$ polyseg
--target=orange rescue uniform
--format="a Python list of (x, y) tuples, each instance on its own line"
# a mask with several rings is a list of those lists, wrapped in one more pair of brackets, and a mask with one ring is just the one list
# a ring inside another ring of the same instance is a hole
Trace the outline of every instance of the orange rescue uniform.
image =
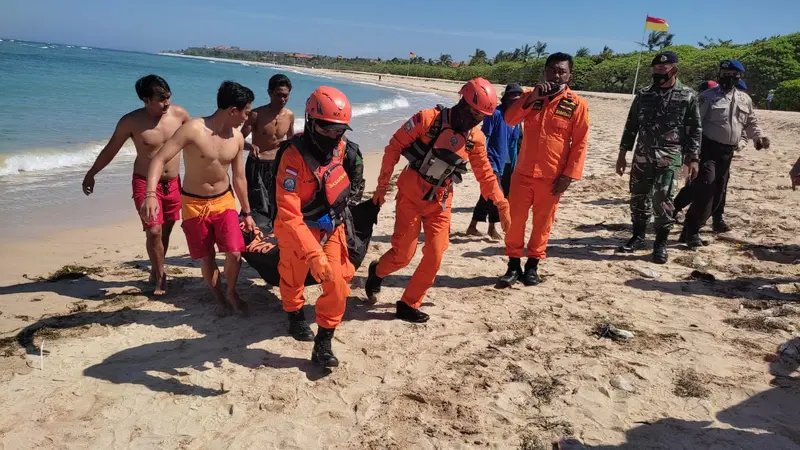
[[(308, 226), (304, 220), (302, 209), (311, 203), (320, 192), (324, 195), (324, 189), (320, 188), (318, 178), (295, 146), (290, 144), (282, 154), (276, 176), (276, 195), (277, 213), (274, 230), (280, 252), (279, 272), (280, 276), (279, 288), (284, 311), (291, 312), (300, 310), (305, 302), (304, 293), (305, 281), (309, 271), (309, 261), (321, 254), (325, 255), (332, 269), (331, 279), (322, 281), (322, 294), (316, 302), (316, 322), (322, 328), (335, 328), (341, 321), (350, 289), (347, 280), (352, 280), (355, 269), (349, 260), (344, 225), (338, 225), (331, 234)], [(328, 185), (350, 186), (346, 173), (343, 179), (330, 179)], [(344, 140), (338, 151), (341, 159), (344, 154)]]
[(529, 212), (533, 209), (532, 230), (527, 247), (527, 257), (542, 260), (546, 255), (546, 249), (560, 196), (552, 194), (553, 183), (561, 174), (578, 181), (581, 177), (586, 154), (589, 125), (587, 102), (568, 88), (551, 100), (546, 98), (537, 100), (528, 108), (523, 108), (524, 103), (533, 90), (529, 90), (505, 112), (505, 120), (512, 127), (524, 121), (523, 140), (515, 169), (512, 176), (509, 198), (511, 225), (505, 237), (506, 255), (513, 258), (523, 258), (525, 228)]
[[(413, 308), (419, 308), (427, 291), (433, 284), (445, 251), (449, 244), (449, 239), (453, 186), (449, 183), (436, 191), (434, 200), (428, 201), (423, 199), (433, 186), (416, 171), (406, 166), (397, 180), (396, 212), (394, 233), (391, 239), (392, 248), (380, 258), (376, 270), (376, 276), (383, 278), (407, 266), (415, 254), (420, 231), (424, 229), (423, 257), (407, 286), (401, 300)], [(444, 126), (435, 144), (434, 148), (448, 148), (470, 164), (480, 187), (482, 196), (496, 203), (504, 202), (505, 198), (489, 163), (485, 145), (485, 136), (478, 125), (466, 133), (456, 133)], [(429, 145), (432, 139), (428, 133), (440, 111), (433, 108), (418, 112), (394, 134), (385, 150), (378, 180), (377, 193), (386, 193), (395, 166), (400, 159), (402, 150), (418, 139)]]

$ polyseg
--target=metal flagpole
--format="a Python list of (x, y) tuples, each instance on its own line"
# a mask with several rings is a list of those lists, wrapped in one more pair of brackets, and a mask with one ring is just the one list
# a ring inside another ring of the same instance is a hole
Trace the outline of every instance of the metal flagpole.
[(410, 71), (411, 59), (412, 59), (409, 55), (409, 61), (407, 67), (407, 77), (408, 77), (410, 73)]
[[(640, 54), (638, 59), (636, 72), (632, 91), (632, 95), (635, 95), (637, 86), (639, 69), (640, 69), (641, 61), (643, 52), (644, 42), (645, 37), (647, 29), (646, 27), (647, 21), (643, 30), (642, 39), (639, 43), (642, 45), (642, 49), (640, 50)], [(649, 13), (646, 14), (649, 15)]]

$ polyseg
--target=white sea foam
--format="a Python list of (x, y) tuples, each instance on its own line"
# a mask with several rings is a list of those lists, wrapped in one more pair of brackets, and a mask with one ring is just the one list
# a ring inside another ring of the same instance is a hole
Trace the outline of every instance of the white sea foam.
[[(369, 103), (352, 105), (352, 117), (360, 117), (394, 109), (405, 108), (409, 107), (409, 101), (404, 97), (398, 96), (391, 99), (387, 99), (376, 103)], [(294, 125), (295, 132), (299, 132), (303, 130), (306, 121), (302, 118), (295, 118)]]
[[(105, 144), (88, 144), (85, 148), (74, 151), (34, 151), (29, 153), (8, 155), (5, 159), (0, 159), (0, 177), (15, 175), (28, 172), (48, 171), (81, 166), (90, 166)], [(120, 156), (132, 156), (136, 153), (132, 147), (126, 146), (120, 152)]]
[(352, 111), (353, 117), (356, 117), (394, 109), (409, 107), (409, 101), (404, 97), (398, 96), (391, 99), (381, 101), (377, 103), (358, 104), (353, 106)]
[[(80, 148), (72, 150), (35, 150), (30, 152), (7, 155), (4, 159), (0, 156), (0, 177), (12, 176), (32, 172), (56, 171), (62, 169), (88, 167), (94, 160), (103, 147), (105, 143), (90, 143)], [(378, 102), (357, 104), (352, 105), (352, 117), (362, 117), (372, 115), (391, 110), (410, 107), (409, 101), (404, 97), (399, 95), (389, 99), (385, 99)], [(119, 155), (131, 157), (135, 155), (135, 151), (129, 142), (121, 151)], [(295, 131), (299, 132), (303, 130), (305, 123), (304, 118), (296, 118), (294, 124)]]

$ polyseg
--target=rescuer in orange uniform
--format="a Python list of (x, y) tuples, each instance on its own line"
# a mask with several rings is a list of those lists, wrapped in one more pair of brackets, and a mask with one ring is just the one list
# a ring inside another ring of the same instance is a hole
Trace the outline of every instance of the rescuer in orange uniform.
[[(560, 197), (573, 181), (581, 178), (586, 153), (589, 124), (587, 103), (566, 85), (570, 81), (573, 64), (572, 56), (564, 53), (554, 53), (546, 59), (544, 79), (507, 109), (504, 120), (512, 127), (524, 121), (524, 131), (522, 145), (515, 170), (512, 176), (509, 199), (512, 222), (505, 238), (506, 254), (509, 258), (508, 270), (500, 280), (500, 287), (512, 286), (520, 277), (526, 286), (539, 284), (538, 262), (546, 257), (546, 248)], [(524, 235), (529, 212), (532, 208), (533, 214), (531, 235), (527, 247), (527, 261), (523, 272), (521, 265), (524, 249)]]
[[(345, 153), (344, 131), (350, 130), (351, 106), (346, 96), (335, 88), (323, 86), (312, 93), (306, 103), (304, 132), (296, 135), (281, 147), (276, 158), (275, 195), (277, 210), (274, 230), (280, 251), (280, 291), (283, 307), (289, 316), (289, 331), (295, 339), (303, 341), (315, 340), (311, 361), (329, 367), (338, 366), (338, 360), (333, 353), (331, 343), (335, 328), (341, 321), (350, 289), (347, 281), (352, 279), (355, 270), (348, 258), (343, 215), (350, 192), (350, 181), (342, 164)], [(316, 338), (303, 315), (305, 281), (310, 269), (311, 276), (322, 283), (322, 294), (316, 302), (316, 320), (319, 327)]]
[(464, 85), (460, 91), (462, 98), (453, 108), (434, 108), (420, 111), (405, 123), (393, 136), (385, 151), (373, 201), (380, 206), (384, 203), (392, 173), (402, 154), (409, 162), (397, 181), (396, 213), (394, 233), (391, 240), (392, 248), (370, 266), (365, 288), (368, 300), (376, 302), (383, 278), (407, 266), (415, 254), (420, 230), (424, 230), (425, 240), (422, 259), (407, 286), (401, 300), (396, 303), (396, 314), (399, 319), (419, 323), (427, 321), (430, 316), (418, 310), (426, 292), (432, 286), (449, 240), (453, 184), (460, 182), (469, 162), (480, 185), (481, 195), (497, 205), (503, 230), (509, 226), (509, 207), (488, 160), (484, 135), (480, 128), (483, 118), (492, 114), (497, 105), (497, 97), (494, 87), (486, 79), (476, 78)]

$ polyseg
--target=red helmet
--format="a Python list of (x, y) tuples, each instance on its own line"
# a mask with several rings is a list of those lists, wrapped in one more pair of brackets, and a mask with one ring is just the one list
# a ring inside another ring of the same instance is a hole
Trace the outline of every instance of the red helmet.
[(335, 88), (327, 86), (321, 86), (310, 95), (306, 103), (305, 112), (307, 120), (320, 120), (333, 124), (340, 125), (336, 128), (346, 129), (350, 129), (349, 124), (352, 115), (350, 102), (344, 93)]
[(495, 88), (488, 80), (479, 77), (469, 81), (463, 86), (459, 92), (463, 97), (466, 102), (476, 110), (487, 116), (493, 114), (497, 104), (497, 96)]

